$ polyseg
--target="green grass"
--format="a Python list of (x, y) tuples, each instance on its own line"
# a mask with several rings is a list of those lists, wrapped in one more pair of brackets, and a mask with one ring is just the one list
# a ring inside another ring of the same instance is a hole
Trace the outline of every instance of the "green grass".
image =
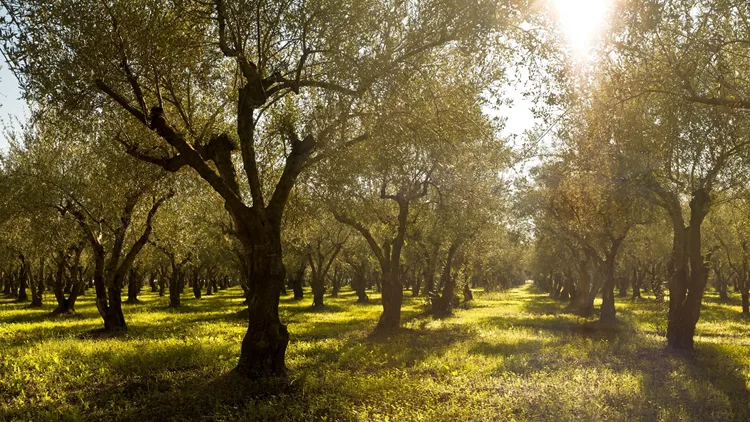
[(241, 309), (240, 289), (232, 289), (198, 300), (183, 296), (183, 309), (167, 309), (167, 299), (145, 292), (142, 304), (124, 306), (130, 330), (121, 336), (105, 338), (90, 334), (101, 323), (89, 293), (78, 304), (79, 317), (50, 319), (51, 304), (40, 310), (30, 310), (6, 300), (0, 301), (0, 420), (111, 420), (160, 421), (164, 420), (439, 421), (540, 420), (707, 421), (750, 420), (750, 322), (741, 318), (739, 303), (721, 304), (712, 294), (706, 299), (698, 329), (696, 352), (688, 356), (665, 352), (666, 306), (648, 298), (635, 302), (620, 300), (617, 304), (619, 323), (606, 327), (566, 312), (564, 303), (554, 301), (527, 285), (502, 293), (475, 292), (476, 299), (468, 308), (457, 310), (453, 318), (435, 319), (424, 315), (424, 299), (406, 297), (403, 315), (404, 329), (387, 338), (370, 336), (381, 310), (375, 293), (371, 305), (358, 305), (352, 292), (343, 292), (338, 299), (327, 298), (328, 310), (316, 312), (309, 309), (311, 298), (296, 303), (288, 296), (282, 297), (282, 319), (288, 323), (292, 335), (287, 355), (290, 379), (248, 383), (228, 373), (235, 365), (246, 323), (234, 315)]

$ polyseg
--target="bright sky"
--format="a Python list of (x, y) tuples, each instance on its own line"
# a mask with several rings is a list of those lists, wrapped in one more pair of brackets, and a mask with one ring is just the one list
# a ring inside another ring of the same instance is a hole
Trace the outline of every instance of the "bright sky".
[[(20, 93), (17, 80), (13, 74), (8, 70), (3, 59), (0, 59), (0, 66), (3, 66), (0, 70), (0, 124), (0, 131), (4, 128), (5, 124), (13, 124), (18, 119), (24, 121), (26, 117), (26, 107), (24, 103), (20, 98)], [(7, 150), (8, 144), (4, 134), (0, 134), (0, 150)]]
[(612, 6), (613, 0), (550, 0), (563, 33), (573, 52), (579, 57), (584, 58), (589, 54), (599, 35), (606, 25), (609, 11)]

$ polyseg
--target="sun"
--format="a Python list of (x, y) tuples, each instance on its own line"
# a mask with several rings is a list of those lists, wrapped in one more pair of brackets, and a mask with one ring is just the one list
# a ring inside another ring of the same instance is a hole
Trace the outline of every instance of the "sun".
[(568, 44), (575, 53), (580, 56), (585, 56), (589, 54), (597, 39), (605, 27), (612, 4), (612, 0), (549, 0), (552, 6)]

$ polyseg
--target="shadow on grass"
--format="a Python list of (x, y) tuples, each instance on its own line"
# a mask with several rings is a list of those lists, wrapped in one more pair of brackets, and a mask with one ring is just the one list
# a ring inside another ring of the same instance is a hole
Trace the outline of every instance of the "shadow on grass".
[(747, 388), (746, 380), (741, 371), (742, 363), (738, 362), (716, 345), (702, 344), (692, 353), (678, 353), (662, 349), (641, 352), (639, 358), (628, 362), (628, 369), (642, 374), (642, 389), (649, 400), (649, 420), (726, 420), (745, 421), (750, 420), (750, 392)]
[(699, 346), (694, 356), (690, 357), (689, 370), (693, 378), (697, 379), (706, 380), (727, 397), (731, 404), (733, 415), (736, 420), (750, 420), (750, 392), (747, 387), (747, 380), (738, 369), (742, 364), (723, 351), (721, 345), (705, 344)]
[(46, 306), (39, 308), (28, 308), (30, 309), (22, 308), (18, 310), (22, 313), (8, 315), (0, 319), (0, 323), (5, 324), (29, 324), (42, 322), (55, 319), (57, 317), (51, 312), (56, 308)]
[[(349, 420), (350, 413), (338, 403), (329, 403), (325, 400), (344, 400), (348, 392), (335, 390), (324, 396), (309, 393), (317, 388), (318, 378), (324, 374), (345, 371), (373, 374), (392, 369), (414, 366), (434, 355), (440, 355), (457, 342), (467, 340), (472, 333), (453, 327), (448, 329), (428, 330), (401, 329), (382, 336), (352, 336), (342, 339), (343, 343), (317, 342), (313, 347), (297, 353), (296, 358), (304, 362), (301, 368), (291, 373), (289, 378), (272, 378), (252, 382), (234, 372), (206, 362), (220, 352), (206, 345), (173, 345), (114, 354), (108, 351), (95, 352), (86, 359), (103, 360), (116, 379), (99, 386), (91, 386), (91, 414), (86, 415), (86, 420), (108, 420), (137, 421), (234, 420), (252, 407), (251, 420), (278, 420), (282, 414), (292, 415), (296, 413), (315, 420), (326, 417), (330, 420)], [(287, 415), (286, 420), (300, 420)]]

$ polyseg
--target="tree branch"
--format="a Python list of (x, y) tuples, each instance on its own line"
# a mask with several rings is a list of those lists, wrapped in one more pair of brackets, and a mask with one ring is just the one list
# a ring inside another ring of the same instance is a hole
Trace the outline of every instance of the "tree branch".
[(292, 140), (292, 150), (286, 160), (283, 172), (277, 184), (272, 197), (267, 208), (269, 217), (274, 221), (280, 222), (287, 201), (290, 193), (298, 176), (302, 170), (309, 155), (316, 144), (315, 138), (308, 134), (301, 142), (295, 133), (290, 133)]

